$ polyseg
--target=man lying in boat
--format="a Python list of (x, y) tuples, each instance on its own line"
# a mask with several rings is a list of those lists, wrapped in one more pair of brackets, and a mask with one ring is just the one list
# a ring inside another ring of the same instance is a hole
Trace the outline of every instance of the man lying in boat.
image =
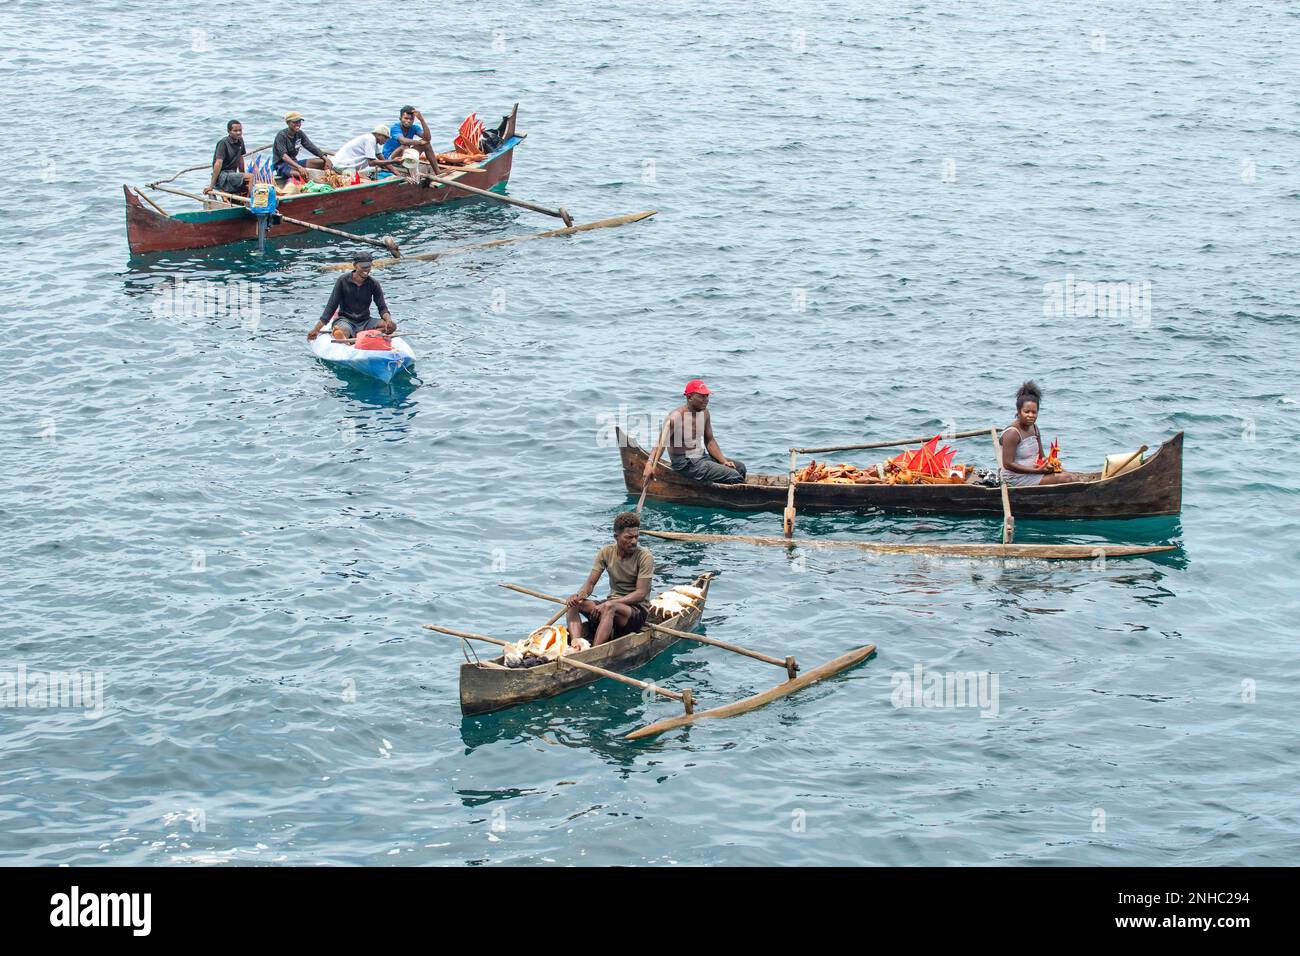
[[(283, 180), (288, 180), (295, 172), (303, 179), (311, 179), (309, 168), (332, 169), (331, 159), (313, 143), (303, 130), (304, 119), (301, 113), (294, 110), (285, 115), (286, 128), (282, 130), (276, 135), (273, 145), (273, 160), (276, 176)], [(299, 156), (303, 149), (317, 157), (306, 161), (306, 166), (299, 162)]]
[[(314, 340), (327, 323), (334, 317), (332, 332), (334, 339), (355, 339), (357, 332), (378, 329), (389, 335), (394, 334), (397, 327), (390, 314), (380, 284), (371, 277), (373, 258), (368, 252), (359, 252), (353, 256), (353, 270), (337, 279), (321, 317), (307, 336), (309, 341)], [(378, 319), (371, 315), (370, 307), (373, 301), (381, 313)]]
[(230, 120), (227, 125), (227, 135), (216, 144), (209, 185), (202, 190), (206, 195), (217, 191), (239, 195), (246, 193), (248, 185), (252, 178), (251, 174), (245, 171), (244, 156), (246, 151), (242, 131), (242, 124), (237, 120)]
[(349, 178), (355, 173), (363, 173), (372, 167), (401, 173), (401, 162), (382, 158), (380, 154), (383, 147), (391, 138), (387, 127), (379, 124), (371, 131), (352, 138), (343, 144), (333, 155), (332, 162), (335, 169), (341, 174)]
[(658, 441), (650, 455), (643, 473), (643, 483), (648, 482), (666, 446), (672, 469), (685, 476), (699, 481), (719, 483), (740, 483), (745, 480), (746, 467), (743, 463), (724, 456), (713, 435), (710, 413), (707, 408), (711, 392), (702, 380), (696, 378), (687, 384), (684, 391), (685, 403), (669, 413)]
[(1042, 392), (1032, 380), (1024, 383), (1017, 392), (1015, 400), (1017, 412), (1017, 419), (1004, 430), (1001, 436), (1001, 475), (1009, 486), (1027, 486), (1056, 484), (1081, 481), (1083, 477), (1062, 470), (1059, 461), (1054, 460), (1054, 456), (1045, 454), (1037, 421)]
[[(589, 576), (581, 589), (567, 599), (567, 627), (570, 638), (575, 640), (584, 637), (584, 628), (593, 627), (595, 632), (588, 639), (592, 645), (600, 645), (611, 639), (641, 630), (645, 625), (653, 574), (653, 560), (649, 549), (639, 546), (639, 518), (634, 512), (622, 512), (615, 517), (613, 528), (614, 542), (605, 546), (597, 553)], [(609, 577), (610, 595), (602, 601), (591, 601), (590, 596), (604, 573)]]
[(399, 120), (390, 127), (390, 137), (383, 147), (383, 159), (392, 159), (395, 152), (399, 161), (406, 148), (414, 149), (423, 161), (427, 162), (436, 176), (440, 172), (438, 162), (427, 131), (429, 127), (421, 112), (413, 106), (402, 106), (399, 112)]

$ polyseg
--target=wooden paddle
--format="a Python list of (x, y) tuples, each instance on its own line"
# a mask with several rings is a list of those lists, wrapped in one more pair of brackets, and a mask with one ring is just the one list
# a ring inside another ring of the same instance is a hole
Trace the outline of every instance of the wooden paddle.
[(995, 464), (998, 469), (1004, 517), (1002, 540), (1003, 545), (1011, 544), (1014, 533), (1014, 519), (1012, 515), (1009, 497), (1009, 490), (1002, 467), (1003, 455), (996, 427), (989, 430), (995, 449)]
[[(401, 253), (396, 241), (389, 237), (375, 239), (296, 219), (278, 212), (274, 214), (287, 222), (312, 230), (337, 236), (354, 241), (384, 248), (400, 259)], [(151, 182), (148, 187), (205, 203), (209, 202), (207, 197)], [(246, 206), (251, 201), (246, 197), (241, 197), (215, 190), (212, 194)]]

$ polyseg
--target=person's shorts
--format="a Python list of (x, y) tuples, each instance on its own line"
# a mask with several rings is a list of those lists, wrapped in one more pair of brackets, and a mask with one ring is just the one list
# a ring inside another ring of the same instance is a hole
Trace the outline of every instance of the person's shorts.
[(215, 186), (216, 190), (234, 194), (241, 194), (244, 190), (244, 174), (236, 170), (223, 170), (218, 175)]
[[(647, 615), (647, 608), (634, 605), (630, 607), (631, 613), (626, 624), (620, 625), (616, 623), (612, 637), (620, 637), (642, 630), (645, 626)], [(594, 634), (595, 623), (583, 615), (585, 626), (584, 635), (589, 641)], [(597, 601), (598, 605), (604, 601)]]
[(384, 325), (381, 318), (371, 316), (362, 321), (354, 322), (341, 318), (334, 319), (333, 328), (342, 330), (347, 338), (353, 338), (358, 332), (379, 329)]

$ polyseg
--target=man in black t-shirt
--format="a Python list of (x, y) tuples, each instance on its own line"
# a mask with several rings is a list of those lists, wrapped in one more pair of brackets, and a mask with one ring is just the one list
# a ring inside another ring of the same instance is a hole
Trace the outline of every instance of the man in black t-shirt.
[(230, 120), (227, 125), (227, 136), (220, 140), (215, 146), (210, 182), (204, 190), (205, 195), (217, 191), (235, 194), (245, 194), (252, 177), (245, 170), (244, 162), (245, 146), (242, 134), (242, 124), (236, 120)]
[[(337, 339), (353, 339), (358, 332), (380, 328), (387, 335), (395, 334), (397, 326), (392, 319), (379, 283), (370, 276), (373, 261), (370, 253), (360, 252), (353, 257), (353, 270), (339, 277), (319, 320), (307, 336), (309, 341), (314, 340), (327, 323), (333, 318), (332, 336)], [(379, 310), (380, 316), (377, 320), (370, 312), (372, 300)]]

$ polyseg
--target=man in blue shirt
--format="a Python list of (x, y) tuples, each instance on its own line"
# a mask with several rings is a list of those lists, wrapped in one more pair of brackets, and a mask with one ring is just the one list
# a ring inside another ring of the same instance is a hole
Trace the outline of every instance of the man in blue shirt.
[[(392, 159), (395, 152), (409, 148), (416, 150), (424, 161), (428, 163), (435, 175), (440, 175), (440, 168), (427, 132), (428, 124), (421, 112), (413, 106), (402, 106), (399, 113), (400, 121), (390, 126), (390, 137), (383, 147), (383, 158)], [(419, 170), (412, 170), (412, 175), (416, 174)], [(400, 153), (396, 158), (401, 161)]]

